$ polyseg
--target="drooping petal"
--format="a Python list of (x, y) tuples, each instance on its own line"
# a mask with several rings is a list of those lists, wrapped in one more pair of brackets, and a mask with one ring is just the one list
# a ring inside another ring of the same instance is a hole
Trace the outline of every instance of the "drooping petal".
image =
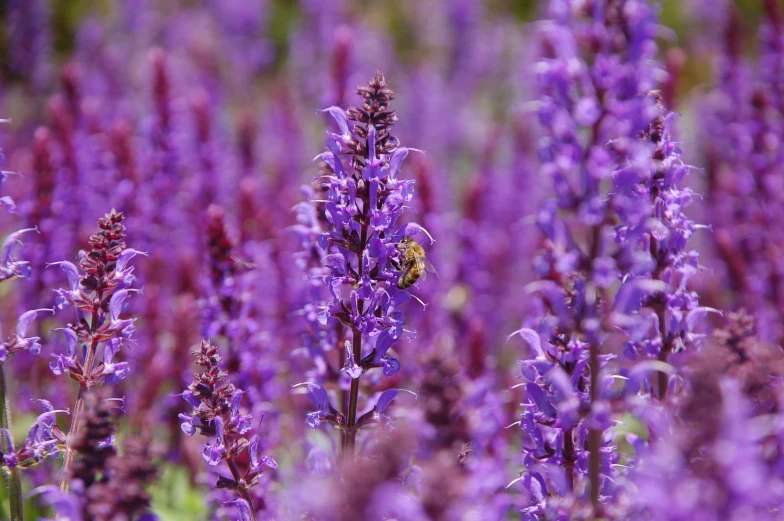
[(42, 308), (28, 311), (22, 314), (19, 318), (17, 322), (16, 333), (19, 338), (26, 338), (26, 334), (29, 327), (38, 314), (46, 312), (54, 314), (54, 310), (47, 308)]
[(66, 274), (70, 290), (73, 291), (77, 291), (79, 288), (80, 276), (79, 271), (73, 263), (65, 261), (61, 261), (59, 262), (48, 263), (47, 266), (58, 265)]

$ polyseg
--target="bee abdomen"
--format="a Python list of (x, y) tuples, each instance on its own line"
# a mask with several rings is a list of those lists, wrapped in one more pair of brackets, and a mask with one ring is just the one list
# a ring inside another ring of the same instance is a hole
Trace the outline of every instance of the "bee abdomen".
[(408, 289), (416, 283), (420, 276), (420, 272), (414, 269), (408, 268), (400, 277), (398, 283), (398, 287), (401, 289)]

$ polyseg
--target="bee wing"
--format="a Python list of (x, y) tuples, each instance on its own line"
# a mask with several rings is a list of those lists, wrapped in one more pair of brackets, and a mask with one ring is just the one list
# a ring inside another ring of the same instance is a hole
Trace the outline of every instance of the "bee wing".
[(416, 269), (419, 274), (419, 281), (423, 281), (426, 280), (426, 267), (428, 263), (427, 259), (424, 257), (417, 257), (415, 260)]
[(424, 257), (422, 259), (422, 266), (419, 267), (423, 268), (422, 271), (424, 275), (425, 270), (434, 273), (437, 277), (439, 276), (435, 268), (428, 258)]

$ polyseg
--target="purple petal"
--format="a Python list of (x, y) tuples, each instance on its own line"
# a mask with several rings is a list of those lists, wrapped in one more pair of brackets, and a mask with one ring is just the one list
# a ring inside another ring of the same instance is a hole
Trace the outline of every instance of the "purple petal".
[(121, 341), (117, 339), (113, 339), (105, 345), (103, 357), (104, 364), (111, 364), (113, 358), (118, 351), (121, 345)]
[(422, 234), (426, 235), (429, 239), (432, 245), (435, 241), (428, 231), (423, 227), (418, 224), (414, 223), (409, 223), (402, 227), (394, 234), (393, 239), (398, 241), (405, 237), (411, 237), (418, 234)]
[(72, 263), (65, 261), (59, 261), (61, 262), (48, 263), (47, 266), (55, 265), (59, 265), (66, 274), (69, 286), (72, 291), (76, 291), (79, 286), (80, 277), (79, 272), (76, 266)]
[(399, 336), (395, 335), (392, 329), (386, 329), (378, 335), (376, 342), (375, 350), (376, 359), (380, 361), (382, 357), (384, 357), (389, 349), (399, 340)]
[(389, 405), (398, 395), (400, 391), (404, 391), (409, 393), (417, 397), (416, 393), (403, 389), (389, 389), (381, 393), (376, 403), (375, 409), (379, 414), (383, 414), (385, 410)]
[(329, 413), (329, 400), (327, 392), (321, 385), (310, 382), (305, 382), (291, 386), (295, 388), (299, 386), (307, 386), (309, 392), (308, 395), (314, 405), (320, 410), (325, 413)]
[(325, 109), (319, 110), (319, 112), (328, 112), (333, 118), (338, 125), (341, 135), (346, 137), (350, 135), (348, 127), (348, 117), (346, 112), (341, 108), (337, 106), (332, 106)]
[(201, 400), (195, 396), (192, 391), (186, 390), (181, 395), (186, 402), (190, 404), (193, 408), (197, 408), (201, 404)]
[(688, 312), (685, 318), (686, 331), (690, 332), (693, 331), (699, 321), (703, 319), (707, 314), (711, 312), (721, 314), (723, 313), (719, 310), (714, 308), (706, 307), (698, 307)]
[(408, 148), (401, 147), (394, 151), (390, 159), (389, 166), (389, 173), (390, 177), (396, 177), (399, 172), (401, 167), (404, 160), (407, 156), (409, 152)]
[(255, 435), (251, 437), (249, 444), (248, 452), (250, 457), (251, 463), (251, 467), (254, 468), (258, 467), (260, 463), (258, 455), (259, 437)]
[(12, 198), (8, 196), (2, 196), (4, 197), (0, 197), (0, 205), (4, 205), (8, 207), (8, 212), (13, 213), (15, 213), (16, 209), (16, 205)]
[(117, 292), (113, 294), (110, 301), (109, 308), (110, 314), (112, 321), (119, 321), (119, 316), (123, 309), (124, 302), (130, 294), (130, 293), (138, 290), (134, 290), (125, 289)]
[(62, 330), (66, 338), (67, 346), (69, 357), (73, 357), (76, 352), (76, 348), (78, 344), (78, 337), (75, 331), (69, 328), (58, 328), (55, 330)]
[(0, 264), (7, 264), (12, 261), (15, 256), (17, 251), (21, 248), (22, 244), (20, 236), (27, 232), (34, 231), (38, 232), (37, 227), (20, 230), (9, 235), (4, 242), (2, 247), (0, 250)]
[(517, 331), (516, 331), (509, 336), (509, 339), (516, 334), (518, 334), (526, 341), (533, 352), (536, 358), (544, 358), (544, 352), (541, 344), (541, 340), (538, 333), (532, 329), (528, 328), (523, 328)]
[(225, 502), (224, 505), (235, 505), (238, 509), (240, 513), (240, 517), (241, 521), (251, 521), (251, 512), (250, 507), (244, 499), (240, 498), (235, 498), (235, 499)]
[(381, 393), (377, 401), (375, 408), (379, 414), (383, 414), (384, 411), (395, 397), (399, 394), (399, 389), (390, 389)]
[(396, 374), (400, 371), (401, 366), (396, 358), (384, 356), (381, 360), (382, 365), (383, 369), (383, 374), (388, 377), (394, 376)]
[(194, 418), (185, 414), (180, 413), (178, 416), (179, 419), (184, 420), (181, 424), (181, 429), (186, 435), (190, 436), (195, 435), (196, 429), (193, 423), (194, 422)]
[(47, 312), (54, 313), (54, 309), (42, 308), (28, 311), (22, 314), (19, 318), (17, 324), (16, 331), (16, 335), (20, 338), (26, 338), (26, 334), (29, 327), (40, 312)]
[(121, 252), (117, 259), (116, 266), (116, 271), (123, 271), (126, 267), (127, 263), (135, 256), (138, 255), (147, 256), (148, 253), (129, 248)]
[[(205, 445), (202, 451), (202, 458), (211, 466), (215, 466), (219, 464), (222, 459), (223, 453), (223, 446), (216, 442), (216, 445)], [(184, 423), (182, 426), (184, 431)], [(188, 434), (187, 432), (184, 433)]]
[(667, 285), (660, 281), (647, 279), (630, 279), (621, 286), (617, 293), (614, 306), (614, 310), (619, 313), (626, 314), (638, 311), (644, 298), (653, 294), (667, 289)]

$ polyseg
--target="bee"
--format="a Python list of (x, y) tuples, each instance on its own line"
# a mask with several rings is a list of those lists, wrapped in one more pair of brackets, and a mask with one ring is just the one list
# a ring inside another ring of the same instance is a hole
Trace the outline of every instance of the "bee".
[(401, 252), (402, 262), (398, 262), (399, 269), (404, 270), (398, 281), (397, 286), (401, 289), (407, 289), (414, 285), (419, 279), (425, 280), (427, 270), (435, 273), (435, 270), (430, 262), (426, 257), (424, 248), (410, 237), (406, 236), (396, 245), (397, 249)]
[(459, 452), (457, 458), (458, 464), (462, 465), (466, 463), (470, 455), (474, 451), (473, 442), (468, 443), (463, 445)]

